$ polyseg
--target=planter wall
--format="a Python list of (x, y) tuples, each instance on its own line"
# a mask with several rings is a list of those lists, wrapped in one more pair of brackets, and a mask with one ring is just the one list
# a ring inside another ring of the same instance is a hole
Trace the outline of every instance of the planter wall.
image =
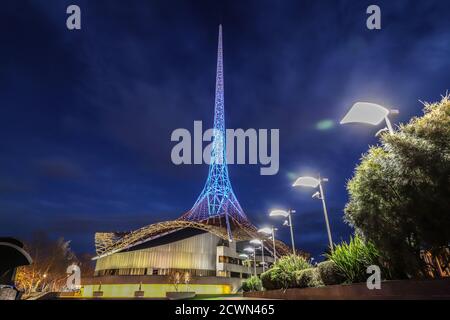
[(196, 294), (195, 292), (166, 292), (166, 297), (170, 300), (178, 300), (185, 299), (194, 298)]
[(388, 281), (382, 282), (380, 290), (369, 290), (365, 283), (354, 284), (350, 285), (338, 285), (315, 288), (306, 288), (302, 289), (296, 288), (284, 290), (272, 290), (257, 292), (247, 292), (243, 294), (246, 297), (269, 299), (306, 300), (361, 300), (384, 299), (388, 300), (423, 299), (450, 299), (450, 279), (444, 279), (440, 280), (422, 280), (418, 281), (414, 280)]

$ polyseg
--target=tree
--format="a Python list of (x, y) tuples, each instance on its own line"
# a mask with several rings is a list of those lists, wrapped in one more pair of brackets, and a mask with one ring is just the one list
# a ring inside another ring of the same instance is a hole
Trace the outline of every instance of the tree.
[(183, 275), (183, 279), (185, 284), (185, 290), (188, 291), (188, 286), (190, 282), (192, 279), (190, 272), (186, 271), (185, 271)]
[(169, 281), (174, 287), (175, 291), (178, 292), (179, 290), (179, 286), (182, 280), (182, 276), (180, 272), (174, 270), (169, 273), (169, 278), (168, 276)]
[(18, 268), (16, 276), (16, 284), (19, 290), (25, 291), (23, 297), (25, 298), (36, 292), (60, 291), (66, 283), (67, 274), (66, 273), (67, 267), (73, 262), (77, 260), (70, 248), (70, 241), (65, 241), (62, 237), (55, 241), (50, 239), (45, 233), (38, 233), (33, 236), (32, 241), (25, 245), (26, 249), (32, 257), (33, 261), (31, 265)]
[(348, 223), (355, 227), (356, 231), (374, 243), (392, 272), (392, 276), (401, 278), (423, 276), (425, 268), (420, 257), (420, 250), (425, 249), (435, 251), (449, 244), (450, 240), (450, 96), (446, 95), (437, 103), (425, 103), (424, 116), (411, 119), (409, 123), (403, 125), (392, 135), (386, 133), (381, 136), (381, 145), (372, 147), (362, 158), (360, 164), (356, 167), (354, 176), (348, 183), (349, 200), (345, 209), (345, 218)]

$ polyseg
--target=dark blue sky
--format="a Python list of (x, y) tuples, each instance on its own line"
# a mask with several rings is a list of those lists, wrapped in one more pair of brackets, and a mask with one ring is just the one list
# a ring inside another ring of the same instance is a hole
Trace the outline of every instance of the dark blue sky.
[[(177, 128), (192, 128), (194, 119), (213, 124), (215, 66), (218, 24), (223, 22), (224, 32), (226, 120), (228, 128), (280, 128), (280, 170), (277, 176), (259, 176), (259, 166), (230, 166), (229, 171), (235, 192), (248, 216), (259, 227), (270, 221), (266, 214), (273, 207), (291, 207), (297, 210), (294, 222), (298, 246), (318, 256), (328, 244), (320, 202), (311, 199), (311, 191), (291, 188), (294, 177), (303, 174), (321, 174), (330, 178), (326, 188), (334, 241), (347, 239), (352, 231), (343, 221), (343, 209), (347, 199), (345, 185), (362, 153), (378, 141), (373, 136), (377, 128), (361, 126), (338, 126), (338, 122), (355, 101), (366, 100), (397, 108), (402, 113), (393, 121), (401, 123), (422, 112), (419, 100), (435, 101), (450, 87), (450, 3), (446, 1), (300, 1), (148, 1), (128, 0), (80, 1), (17, 0), (3, 3), (0, 12), (0, 137), (0, 234), (25, 238), (38, 229), (72, 240), (72, 247), (79, 252), (94, 252), (94, 232), (130, 230), (158, 221), (176, 218), (191, 207), (202, 188), (207, 174), (207, 165), (175, 166), (170, 161), (170, 133)], [(382, 31), (368, 31), (365, 26), (367, 5), (379, 4), (382, 11)], [(66, 30), (66, 6), (77, 3), (82, 9), (82, 31)], [(328, 119), (335, 124), (329, 130), (318, 130), (317, 123)], [(288, 228), (280, 228), (279, 235), (288, 242)]]

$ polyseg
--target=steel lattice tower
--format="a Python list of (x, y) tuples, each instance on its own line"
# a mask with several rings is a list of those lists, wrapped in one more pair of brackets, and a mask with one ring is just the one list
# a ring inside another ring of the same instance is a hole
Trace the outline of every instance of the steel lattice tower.
[(185, 214), (179, 219), (193, 221), (202, 221), (208, 223), (221, 224), (223, 220), (226, 225), (229, 240), (232, 240), (232, 230), (234, 226), (255, 229), (250, 222), (243, 211), (234, 193), (229, 178), (226, 157), (226, 133), (224, 107), (224, 85), (223, 62), (222, 27), (220, 24), (219, 28), (216, 78), (215, 101), (214, 126), (213, 139), (211, 151), (211, 157), (208, 177), (203, 190), (190, 211)]

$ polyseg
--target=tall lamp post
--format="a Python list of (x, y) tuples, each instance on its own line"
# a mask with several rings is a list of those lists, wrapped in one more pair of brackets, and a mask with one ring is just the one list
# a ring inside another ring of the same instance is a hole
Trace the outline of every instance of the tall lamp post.
[[(263, 272), (265, 272), (265, 264), (264, 251), (264, 247), (263, 240), (257, 239), (253, 239), (249, 242), (254, 245), (261, 245), (260, 246), (260, 247), (262, 254), (262, 264)], [(258, 248), (255, 246), (255, 250)]]
[[(384, 107), (377, 104), (366, 102), (356, 102), (351, 108), (345, 116), (341, 121), (340, 124), (357, 123), (363, 123), (377, 126), (384, 120), (386, 124), (387, 129), (391, 135), (394, 133), (391, 122), (389, 119), (389, 114), (393, 115), (397, 115), (399, 111), (395, 109), (388, 109)], [(382, 131), (386, 130), (386, 128), (377, 132), (376, 136)]]
[(319, 191), (315, 193), (312, 197), (318, 199), (322, 200), (322, 202), (327, 231), (330, 249), (333, 252), (333, 243), (331, 233), (328, 216), (326, 204), (325, 197), (322, 185), (323, 182), (327, 182), (329, 178), (324, 178), (304, 177), (300, 177), (294, 182), (293, 187), (298, 187), (296, 186), (315, 188), (319, 187)]
[(254, 273), (255, 277), (257, 275), (256, 268), (256, 258), (255, 249), (251, 247), (247, 247), (243, 249), (245, 250), (243, 251), (249, 252), (247, 253), (251, 253), (253, 254), (254, 262)]
[(295, 210), (290, 210), (286, 211), (282, 210), (272, 210), (269, 215), (272, 217), (277, 216), (281, 216), (285, 218), (289, 218), (288, 219), (287, 221), (286, 219), (283, 225), (286, 225), (290, 227), (291, 238), (293, 254), (295, 255), (296, 254), (295, 250), (295, 246), (293, 230), (292, 218), (291, 217), (292, 213), (295, 213)]
[(249, 265), (250, 260), (248, 255), (246, 254), (240, 254), (239, 257), (243, 259), (249, 263), (247, 263), (248, 269), (249, 274), (251, 274), (250, 267), (250, 263)]
[(277, 259), (276, 250), (275, 233), (275, 232), (277, 229), (272, 226), (271, 228), (267, 227), (259, 229), (258, 232), (258, 233), (262, 233), (270, 236), (271, 234), (271, 238), (273, 242), (273, 251), (274, 261), (275, 263)]

